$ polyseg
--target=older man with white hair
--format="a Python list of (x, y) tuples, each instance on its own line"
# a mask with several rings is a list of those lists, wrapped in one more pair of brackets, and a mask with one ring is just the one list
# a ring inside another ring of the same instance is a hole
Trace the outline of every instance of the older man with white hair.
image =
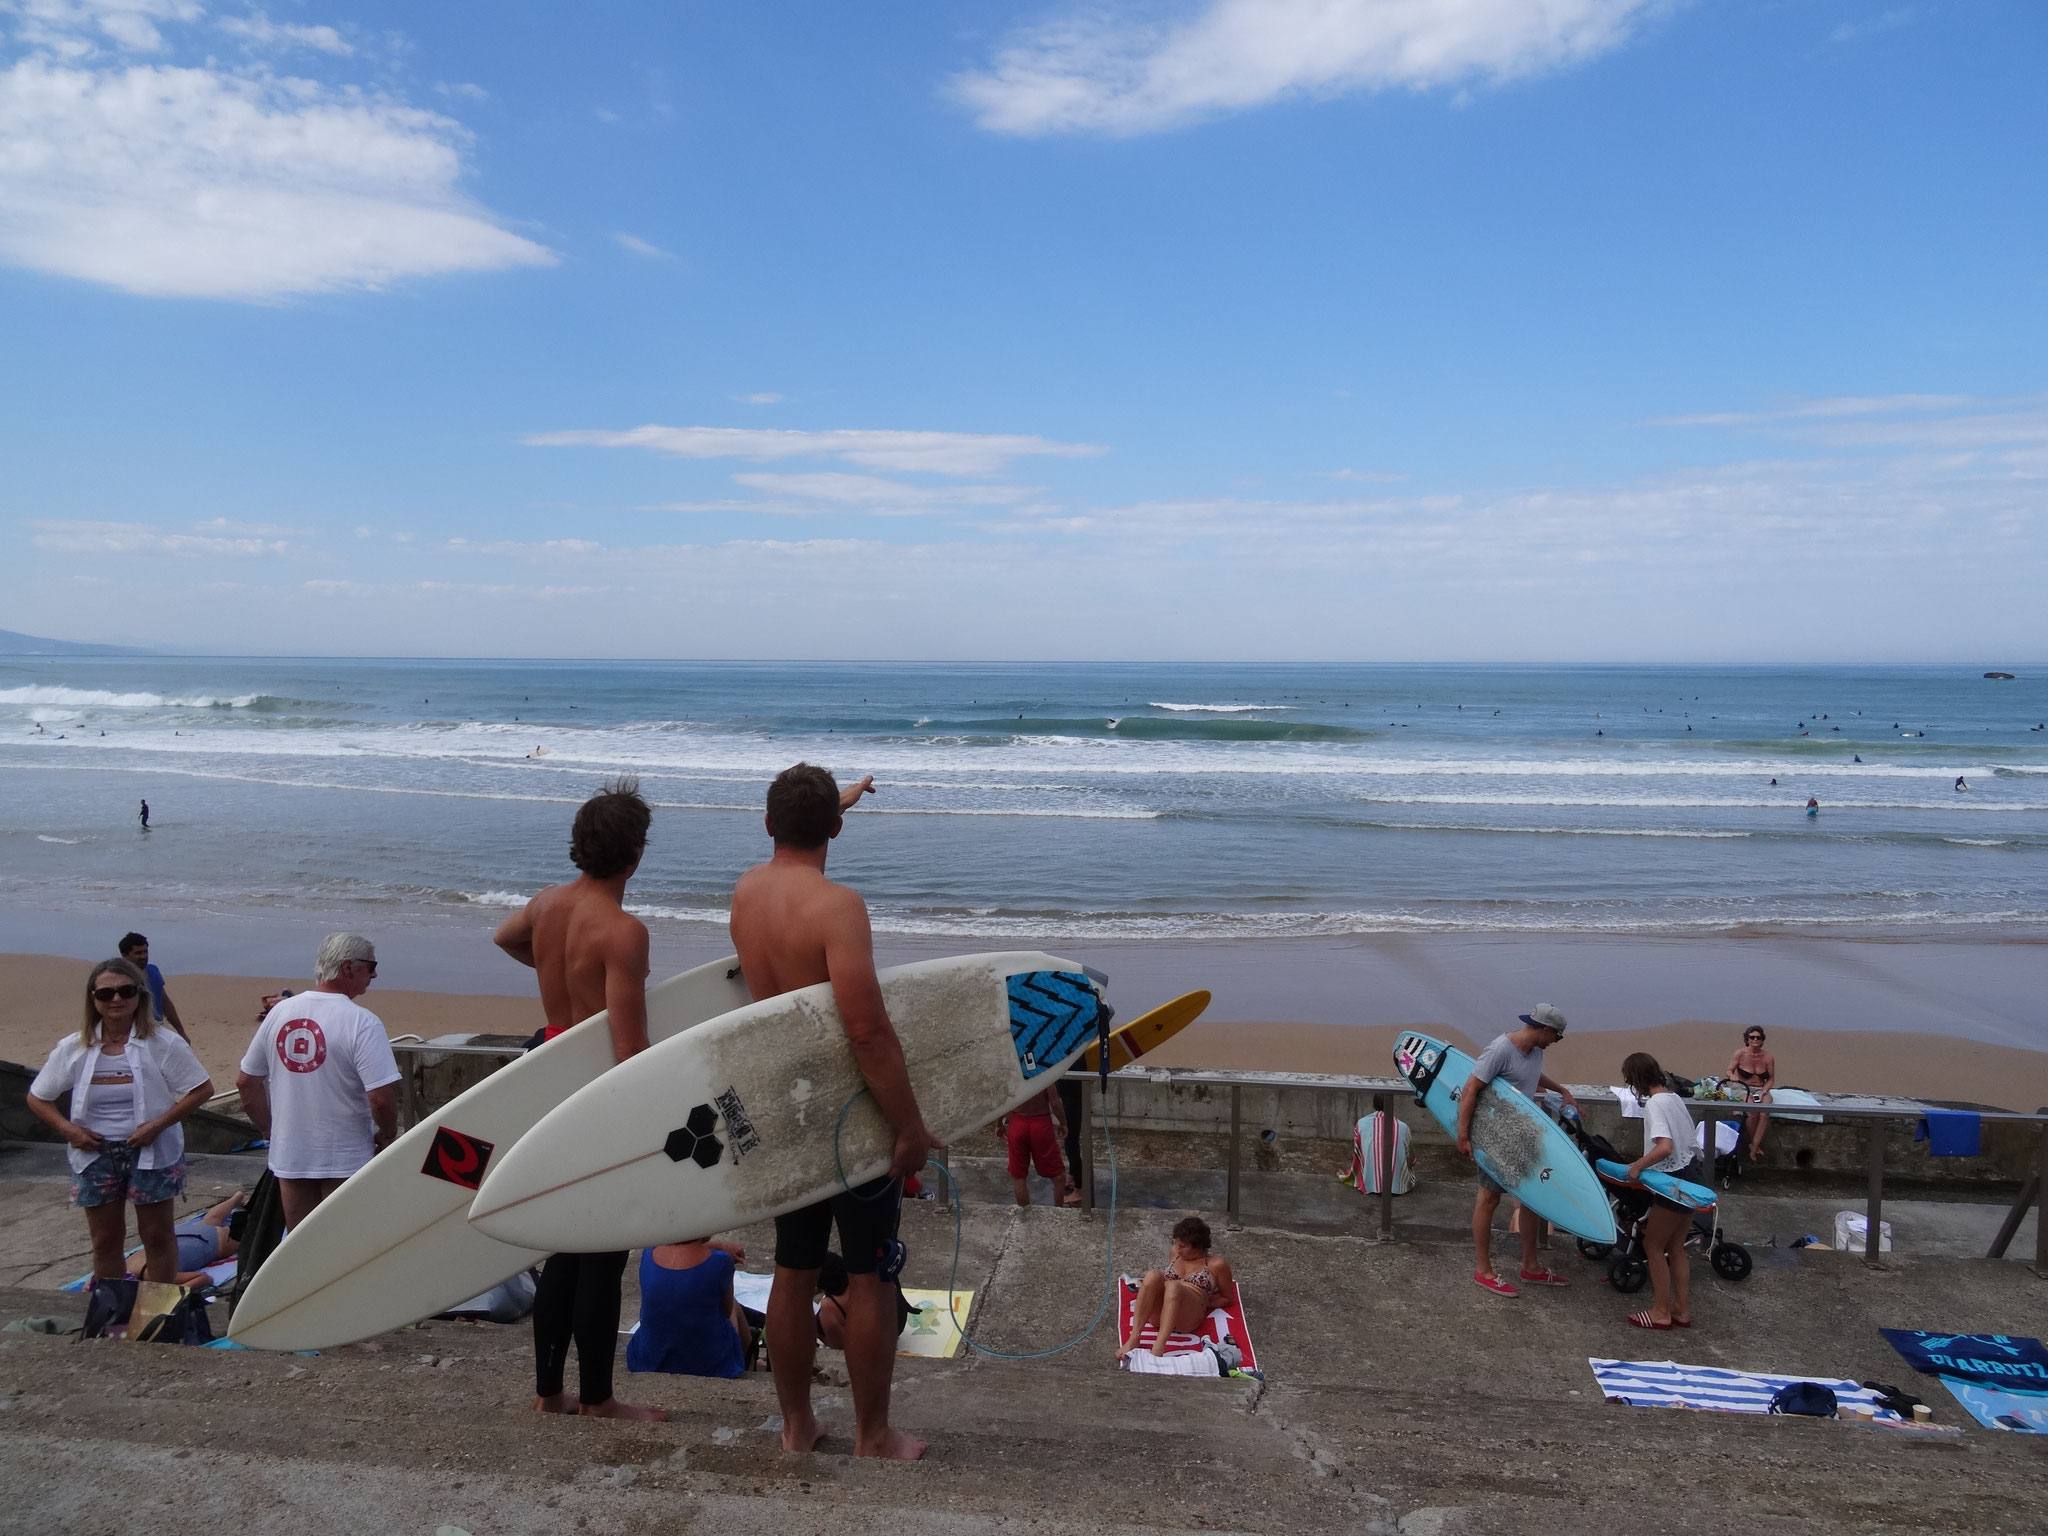
[(282, 999), (266, 1013), (240, 1065), (237, 1084), (246, 1113), (269, 1140), (269, 1168), (278, 1181), (287, 1228), (298, 1225), (323, 1199), (396, 1137), (396, 1083), (400, 1075), (383, 1022), (356, 1002), (378, 974), (374, 946), (360, 934), (334, 933), (317, 950), (314, 988)]

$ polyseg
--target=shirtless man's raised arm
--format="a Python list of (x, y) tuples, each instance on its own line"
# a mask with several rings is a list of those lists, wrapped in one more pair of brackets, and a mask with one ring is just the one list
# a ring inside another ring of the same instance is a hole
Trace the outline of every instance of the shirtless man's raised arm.
[(845, 1299), (847, 1368), (855, 1409), (855, 1455), (914, 1460), (925, 1443), (889, 1427), (888, 1414), (896, 1344), (895, 1285), (881, 1273), (895, 1243), (902, 1177), (921, 1169), (935, 1143), (923, 1120), (875, 973), (869, 917), (859, 894), (824, 877), (829, 842), (841, 831), (843, 812), (873, 787), (866, 779), (842, 793), (827, 771), (800, 763), (779, 776), (769, 791), (766, 827), (775, 844), (771, 860), (745, 872), (734, 891), (731, 925), (733, 943), (756, 1001), (829, 980), (852, 1051), (868, 1091), (894, 1131), (893, 1159), (887, 1176), (776, 1220), (776, 1270), (766, 1326), (786, 1449), (810, 1452), (822, 1436), (811, 1407), (811, 1373), (817, 1334), (810, 1303), (835, 1224), (850, 1279)]

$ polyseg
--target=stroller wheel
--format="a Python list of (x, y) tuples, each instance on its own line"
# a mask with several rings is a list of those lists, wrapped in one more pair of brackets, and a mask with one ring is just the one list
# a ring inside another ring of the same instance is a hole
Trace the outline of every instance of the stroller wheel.
[(1615, 1259), (1609, 1267), (1609, 1281), (1615, 1291), (1625, 1294), (1630, 1294), (1640, 1290), (1648, 1280), (1649, 1273), (1646, 1261), (1638, 1257), (1621, 1256)]
[(1740, 1281), (1747, 1278), (1753, 1268), (1753, 1261), (1747, 1249), (1741, 1245), (1724, 1241), (1716, 1243), (1711, 1252), (1710, 1259), (1712, 1267), (1717, 1274), (1731, 1281)]
[(1613, 1250), (1613, 1245), (1595, 1242), (1581, 1238), (1576, 1240), (1576, 1245), (1581, 1256), (1590, 1261), (1597, 1261), (1607, 1258)]

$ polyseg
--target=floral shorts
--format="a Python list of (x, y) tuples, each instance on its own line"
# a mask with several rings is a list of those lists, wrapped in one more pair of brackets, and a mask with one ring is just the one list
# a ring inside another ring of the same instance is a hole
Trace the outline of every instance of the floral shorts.
[(105, 1141), (101, 1153), (82, 1170), (72, 1174), (73, 1202), (82, 1209), (127, 1200), (137, 1205), (149, 1205), (176, 1198), (185, 1191), (187, 1167), (182, 1160), (164, 1168), (144, 1169), (135, 1166), (144, 1150), (120, 1141)]

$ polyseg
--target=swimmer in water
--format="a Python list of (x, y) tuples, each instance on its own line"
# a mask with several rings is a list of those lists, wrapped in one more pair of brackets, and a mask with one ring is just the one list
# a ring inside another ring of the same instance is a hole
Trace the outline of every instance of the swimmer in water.
[(1806, 814), (1810, 817), (1817, 817), (1819, 808), (1817, 798), (1810, 796), (1806, 806)]
[(1958, 792), (1964, 792), (1968, 790), (1968, 786), (1965, 778), (1959, 775), (1955, 781), (1954, 789)]

